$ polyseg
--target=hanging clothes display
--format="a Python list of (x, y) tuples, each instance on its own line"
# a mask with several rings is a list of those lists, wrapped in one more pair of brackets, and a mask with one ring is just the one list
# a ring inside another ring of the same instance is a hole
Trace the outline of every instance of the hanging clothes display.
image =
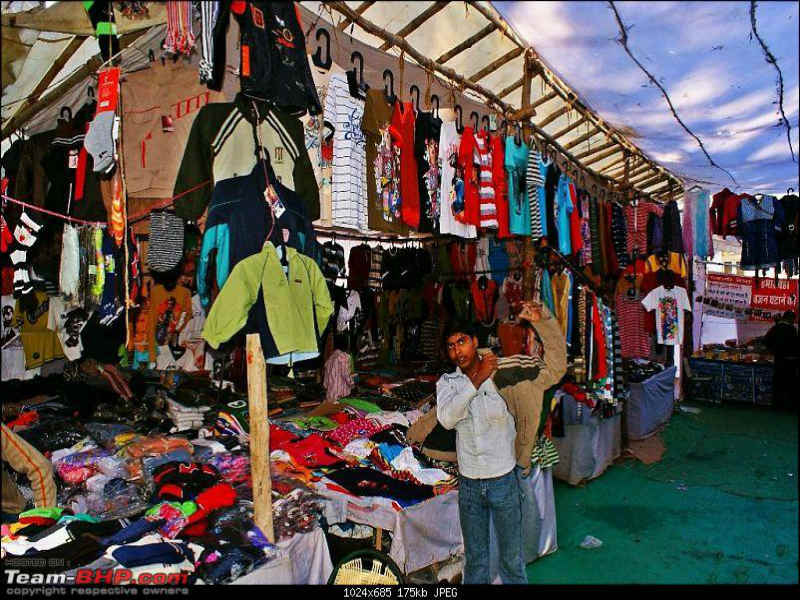
[(778, 252), (777, 233), (782, 231), (784, 227), (784, 216), (783, 207), (774, 196), (748, 197), (742, 198), (737, 215), (737, 234), (742, 240), (741, 268), (748, 270), (772, 268), (780, 262), (780, 256)]

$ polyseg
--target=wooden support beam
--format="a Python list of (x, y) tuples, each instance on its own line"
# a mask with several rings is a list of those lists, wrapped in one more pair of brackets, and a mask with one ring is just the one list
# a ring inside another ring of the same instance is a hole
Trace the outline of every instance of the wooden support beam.
[(521, 48), (514, 48), (514, 49), (491, 63), (474, 74), (470, 77), (468, 79), (473, 82), (477, 82), (498, 69), (512, 60), (523, 54), (524, 50)]
[[(651, 168), (650, 164), (643, 161), (637, 163), (634, 159), (629, 175), (631, 179)], [(624, 173), (624, 169), (618, 169), (609, 175), (613, 177), (618, 177)], [(605, 172), (613, 166), (609, 165), (603, 168), (603, 172)]]
[[(400, 38), (404, 38), (422, 25), (431, 17), (446, 7), (449, 2), (437, 1), (416, 17), (395, 34)], [(384, 52), (395, 46), (390, 42), (385, 42), (379, 49)]]
[(68, 61), (83, 44), (87, 38), (86, 36), (75, 36), (52, 64), (39, 82), (25, 100), (19, 103), (11, 119), (16, 115), (32, 106), (36, 105), (42, 95), (47, 89), (64, 66)]
[[(371, 5), (375, 4), (375, 0), (371, 1), (366, 1), (361, 4), (356, 8), (354, 12), (359, 15), (363, 14)], [(337, 27), (338, 30), (343, 31), (354, 21), (346, 17)]]
[(576, 155), (576, 158), (580, 160), (587, 158), (605, 150), (619, 146), (615, 141), (610, 141), (606, 143), (595, 147)]
[(254, 516), (254, 521), (271, 543), (275, 543), (273, 521), (269, 439), (267, 384), (267, 370), (258, 334), (247, 334), (246, 339), (246, 353), (249, 421), (249, 439)]
[(470, 1), (466, 3), (471, 7), (475, 9), (479, 12), (491, 23), (497, 26), (503, 33), (506, 37), (518, 46), (526, 48), (527, 44), (523, 39), (519, 38), (510, 26), (497, 11), (493, 8), (489, 2), (481, 3)]
[[(659, 197), (665, 192), (669, 192), (669, 182), (666, 178), (662, 181), (664, 185), (648, 192), (646, 192), (649, 196), (654, 197)], [(646, 188), (642, 187), (643, 192)], [(648, 187), (652, 187), (652, 183), (651, 185)]]
[(623, 174), (624, 169), (621, 171), (619, 170), (614, 173), (609, 173), (609, 169), (613, 169), (615, 167), (624, 163), (625, 161), (624, 157), (622, 157), (599, 170), (600, 172), (607, 175), (613, 179), (616, 179), (619, 175)]
[(550, 92), (544, 96), (540, 97), (529, 106), (525, 108), (522, 108), (511, 115), (511, 120), (525, 120), (536, 114), (536, 108), (559, 96), (556, 92)]
[[(521, 110), (527, 110), (531, 104), (531, 92), (532, 82), (535, 76), (535, 71), (533, 67), (533, 63), (529, 54), (526, 54), (524, 58), (522, 83)], [(531, 128), (528, 118), (523, 121), (522, 133), (525, 140), (531, 139)]]
[(623, 151), (623, 147), (618, 146), (607, 151), (599, 154), (584, 162), (584, 166), (589, 166), (593, 164), (597, 163), (607, 158)]
[(553, 139), (557, 140), (558, 138), (562, 137), (571, 131), (575, 129), (586, 122), (588, 118), (584, 117), (572, 123), (573, 124), (568, 125), (552, 135)]
[(595, 126), (592, 130), (581, 136), (564, 145), (566, 149), (571, 149), (578, 146), (584, 142), (590, 139), (603, 131), (599, 128)]
[(638, 188), (644, 190), (661, 181), (666, 181), (669, 179), (662, 173), (658, 173), (658, 174), (645, 179), (635, 183), (634, 185)]
[(554, 111), (547, 116), (540, 122), (536, 123), (537, 127), (542, 128), (542, 129), (560, 117), (571, 111), (571, 107), (566, 104)]
[(436, 59), (436, 63), (443, 64), (450, 60), (462, 52), (480, 41), (497, 29), (497, 25), (490, 23), (489, 25), (456, 46)]
[(648, 165), (649, 168), (644, 171), (640, 174), (635, 177), (631, 182), (635, 185), (639, 185), (643, 182), (655, 177), (656, 178), (661, 177), (666, 174), (653, 168), (652, 166)]
[(512, 92), (522, 87), (525, 79), (521, 78), (513, 84), (502, 90), (498, 94), (499, 98), (503, 98)]
[[(102, 55), (98, 53), (66, 79), (56, 86), (45, 96), (41, 100), (30, 105), (26, 108), (15, 113), (14, 117), (8, 120), (7, 124), (3, 126), (0, 138), (5, 139), (8, 135), (28, 122), (38, 114), (60, 100), (69, 91), (88, 76), (96, 72), (103, 63)], [(143, 29), (120, 37), (120, 46), (121, 50), (131, 45), (149, 30)]]

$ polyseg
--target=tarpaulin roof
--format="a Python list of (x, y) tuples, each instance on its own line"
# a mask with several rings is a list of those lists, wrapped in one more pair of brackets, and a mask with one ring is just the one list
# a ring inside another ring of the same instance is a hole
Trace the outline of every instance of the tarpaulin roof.
[[(494, 6), (556, 72), (585, 98), (588, 105), (628, 134), (649, 155), (677, 175), (690, 178), (741, 191), (785, 192), (788, 186), (798, 188), (798, 52), (799, 44), (798, 2), (606, 2), (494, 2)], [(712, 166), (697, 141), (678, 123), (663, 94), (633, 58), (663, 86), (680, 120), (697, 136), (718, 168)], [(633, 59), (620, 43), (620, 22), (627, 30), (627, 44)], [(782, 79), (784, 120), (779, 107), (778, 66)], [(768, 62), (761, 41), (777, 63)], [(790, 127), (792, 150), (786, 134)]]
[[(357, 49), (365, 56), (365, 77), (371, 86), (382, 85), (382, 71), (389, 65), (396, 77), (395, 92), (406, 100), (411, 83), (440, 97), (442, 108), (462, 104), (465, 124), (473, 110), (484, 116), (492, 111), (531, 123), (537, 133), (592, 173), (620, 182), (626, 179), (637, 189), (661, 198), (679, 197), (682, 185), (675, 175), (736, 187), (726, 173), (709, 165), (694, 139), (679, 126), (659, 91), (616, 41), (617, 23), (609, 4), (598, 2), (300, 2), (310, 55), (320, 45), (314, 28), (325, 28), (333, 33), (331, 53), (336, 64), (350, 66), (349, 54)], [(749, 3), (623, 3), (616, 6), (628, 28), (628, 48), (664, 84), (678, 114), (703, 143), (714, 161), (732, 174), (740, 187), (776, 191), (792, 183), (797, 167), (787, 155), (786, 130), (775, 126), (775, 67), (767, 63), (758, 41), (749, 42)], [(22, 122), (33, 132), (52, 120), (52, 110), (29, 119), (30, 101), (59, 94), (58, 106), (83, 102), (88, 74), (75, 68), (99, 66), (96, 43), (90, 34), (89, 22), (81, 3), (56, 2), (30, 11), (32, 2), (3, 2), (3, 133)], [(761, 3), (757, 8), (759, 32), (775, 55), (784, 77), (784, 109), (797, 146), (797, 3)], [(128, 32), (150, 28), (145, 35), (130, 44), (141, 49), (156, 46), (163, 31), (151, 26), (165, 22), (164, 3), (147, 3), (151, 14), (145, 22), (117, 17), (118, 29)], [(126, 54), (125, 62), (146, 60), (143, 51)], [(73, 89), (67, 95), (60, 89), (65, 79)], [(31, 39), (30, 29), (43, 32)], [(15, 51), (6, 61), (7, 48)]]

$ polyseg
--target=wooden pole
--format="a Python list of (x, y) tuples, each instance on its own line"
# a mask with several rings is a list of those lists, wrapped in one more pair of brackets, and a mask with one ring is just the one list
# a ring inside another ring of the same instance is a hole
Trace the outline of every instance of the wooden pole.
[(269, 437), (267, 383), (267, 370), (258, 334), (247, 334), (246, 339), (246, 346), (249, 416), (250, 430), (250, 451), (254, 509), (254, 521), (271, 543), (275, 543), (272, 506), (272, 493), (269, 451)]

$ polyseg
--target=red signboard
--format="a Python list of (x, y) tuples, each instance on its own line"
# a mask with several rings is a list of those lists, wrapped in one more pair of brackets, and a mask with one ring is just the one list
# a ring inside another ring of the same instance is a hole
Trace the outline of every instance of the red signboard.
[[(788, 310), (798, 312), (798, 280), (779, 279), (776, 284), (774, 279), (761, 278), (757, 279), (752, 278), (751, 306), (755, 313), (751, 318), (752, 320), (771, 321), (776, 314), (780, 314)], [(763, 311), (769, 311), (769, 315), (764, 315)], [(762, 311), (759, 316), (758, 311)]]

